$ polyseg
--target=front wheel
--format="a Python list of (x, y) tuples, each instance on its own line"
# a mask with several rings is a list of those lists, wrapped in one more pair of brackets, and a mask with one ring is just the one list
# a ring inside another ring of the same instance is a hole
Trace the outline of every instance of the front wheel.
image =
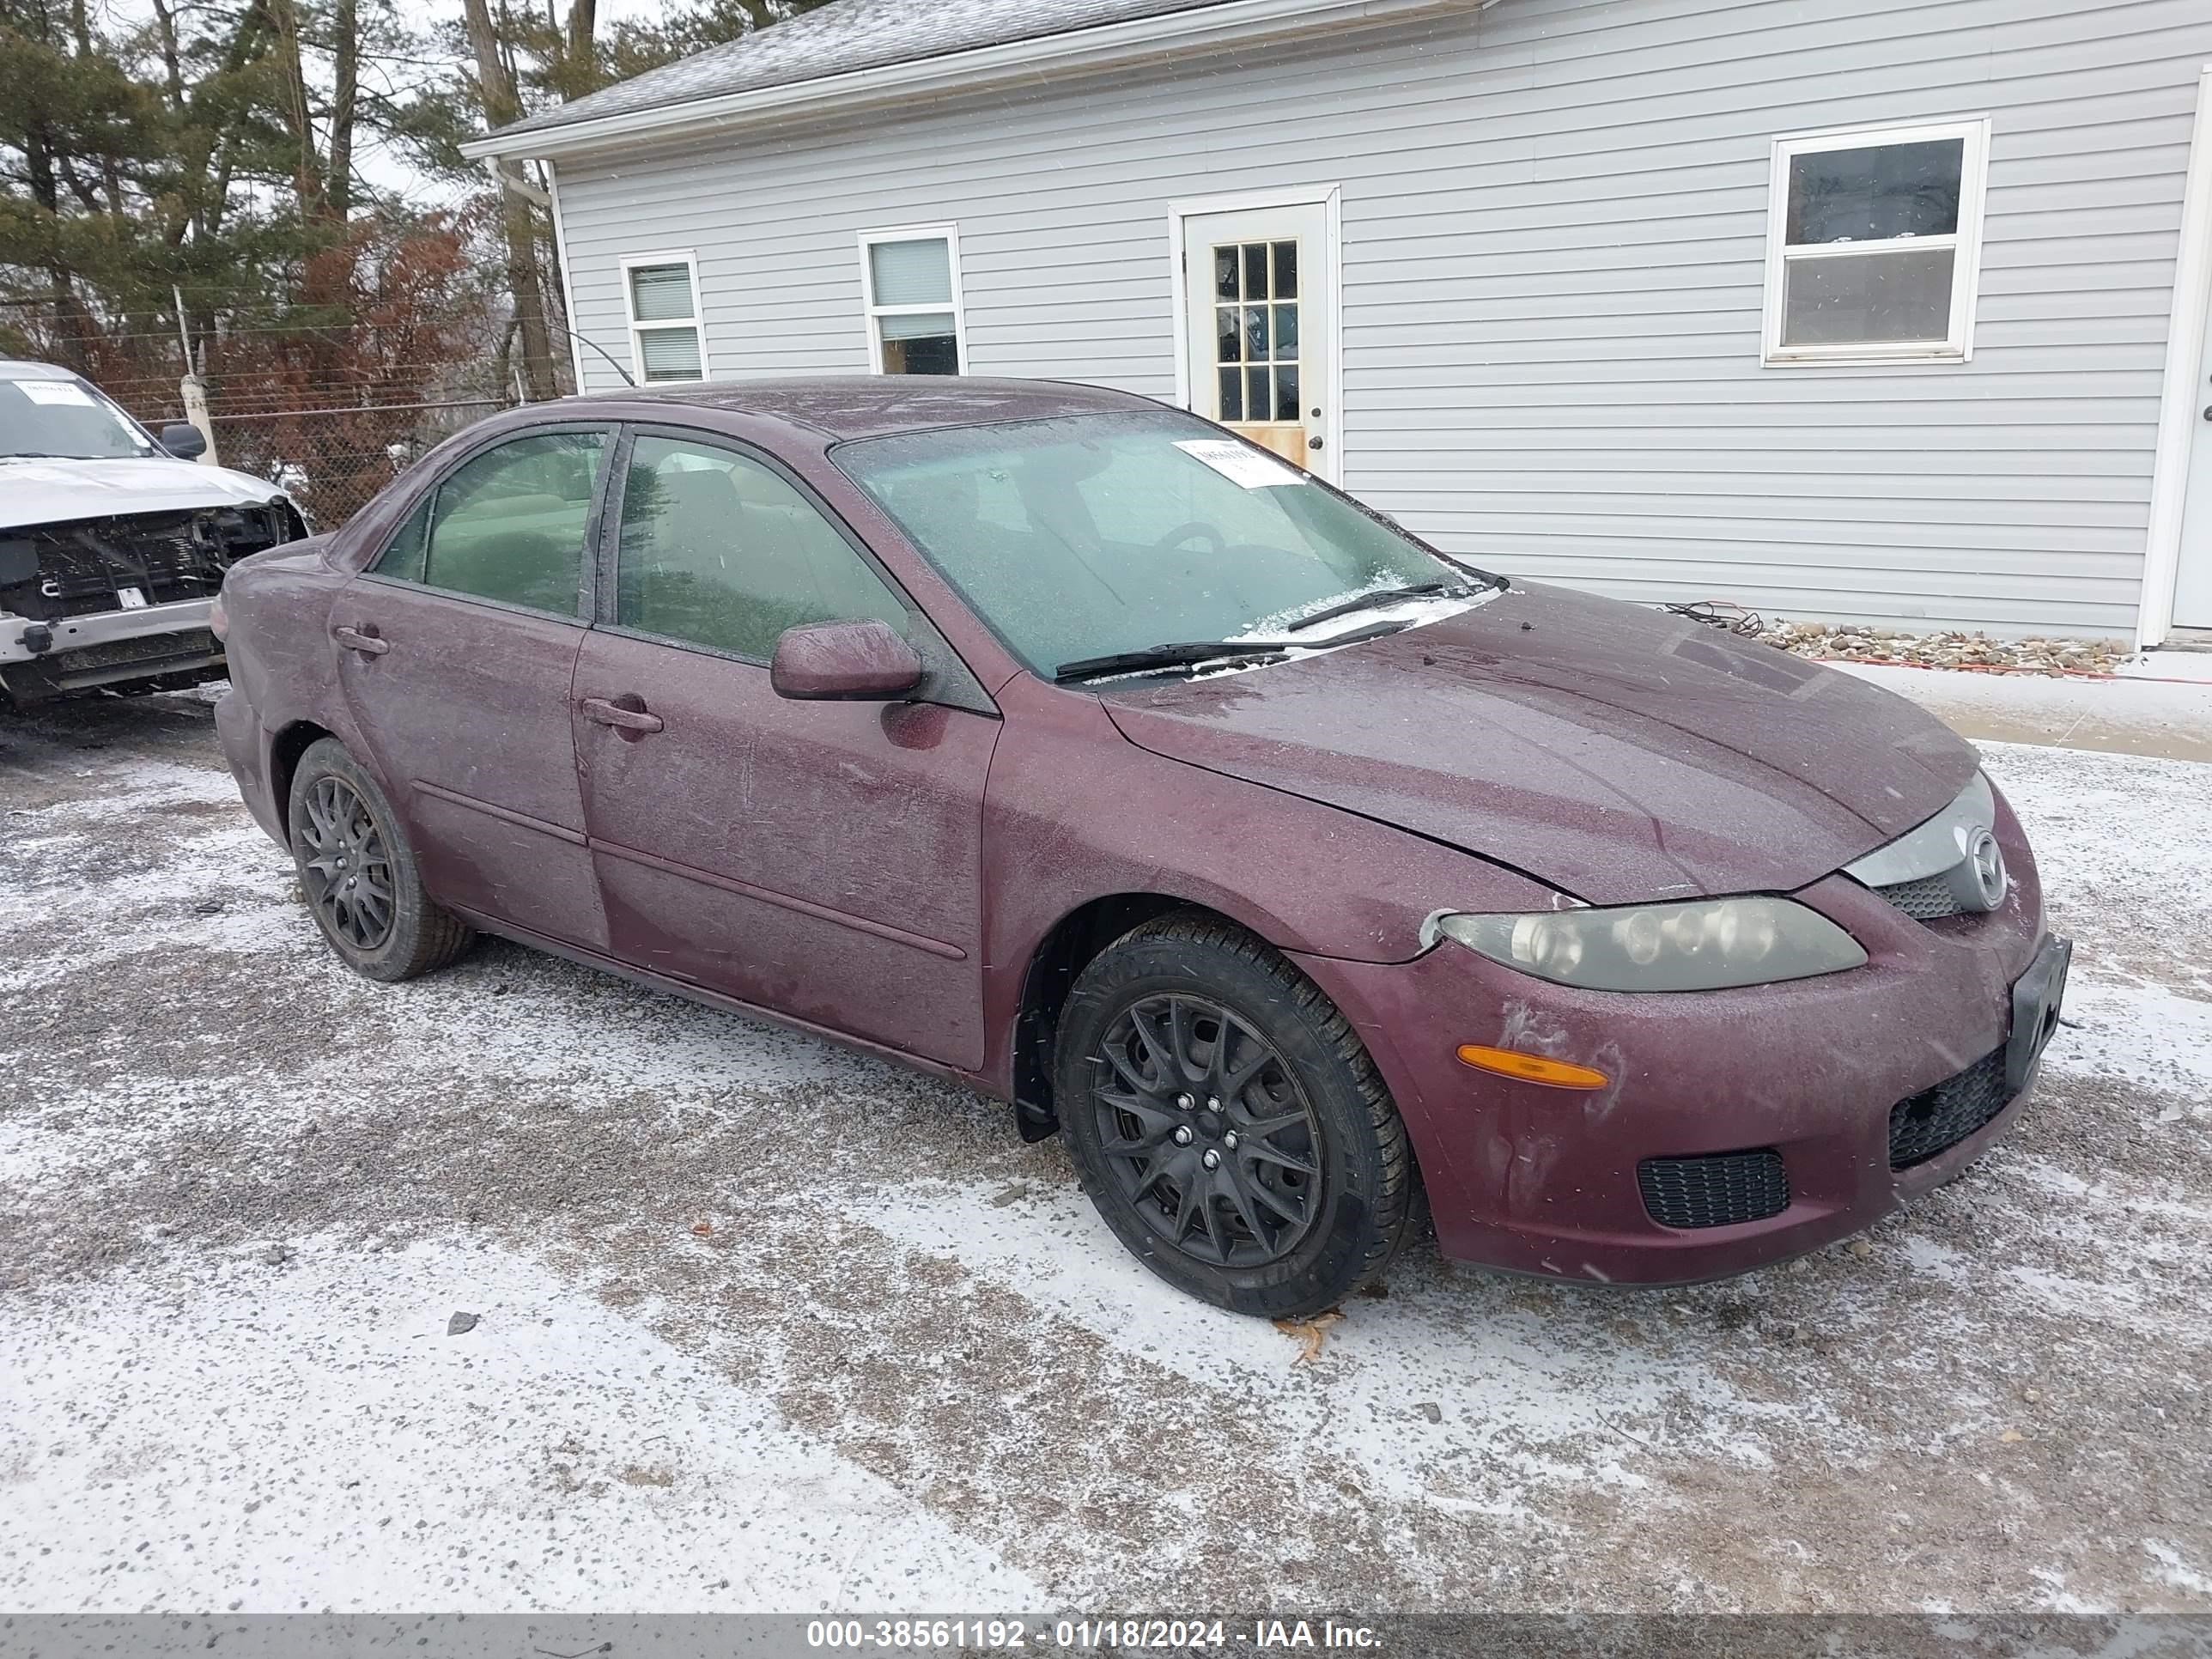
[(1384, 1267), (1404, 1240), (1418, 1183), (1402, 1122), (1374, 1065), (1346, 1019), (1310, 980), (1259, 939), (1212, 917), (1183, 915), (1146, 924), (1106, 948), (1079, 975), (1061, 1019), (1055, 1073), (1058, 1112), (1083, 1183), (1111, 1228), (1155, 1273), (1188, 1292), (1235, 1311), (1279, 1318), (1330, 1308)]
[(422, 884), (414, 855), (387, 798), (337, 740), (323, 738), (305, 750), (295, 774), (289, 798), (289, 838), (305, 896), (324, 936), (342, 961), (366, 977), (388, 982), (408, 979), (453, 962), (473, 943), (474, 933), (429, 896)]

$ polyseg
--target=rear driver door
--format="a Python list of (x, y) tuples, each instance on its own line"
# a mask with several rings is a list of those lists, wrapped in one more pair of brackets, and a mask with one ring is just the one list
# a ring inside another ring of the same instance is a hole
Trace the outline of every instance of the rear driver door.
[(587, 848), (569, 714), (570, 689), (592, 601), (586, 558), (604, 498), (611, 428), (540, 428), (477, 451), (438, 482), (368, 569), (340, 592), (328, 618), (346, 702), (371, 752), (367, 757), (404, 817), (428, 887), (442, 902), (554, 939), (603, 951), (607, 934)]

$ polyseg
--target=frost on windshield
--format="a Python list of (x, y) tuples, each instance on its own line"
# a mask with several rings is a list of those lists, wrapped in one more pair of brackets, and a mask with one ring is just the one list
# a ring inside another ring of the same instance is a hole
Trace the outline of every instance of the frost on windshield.
[[(835, 458), (1032, 670), (1049, 678), (1062, 666), (1190, 642), (1242, 641), (1285, 629), (1368, 591), (1419, 589), (1422, 600), (1483, 580), (1443, 560), (1388, 523), (1310, 478), (1182, 412), (1161, 410), (923, 431), (840, 445)], [(1408, 595), (1346, 625), (1370, 624)], [(1326, 644), (1333, 629), (1301, 646)]]
[(152, 453), (150, 446), (123, 413), (95, 392), (72, 380), (0, 378), (0, 459), (50, 458), (93, 459), (135, 458)]

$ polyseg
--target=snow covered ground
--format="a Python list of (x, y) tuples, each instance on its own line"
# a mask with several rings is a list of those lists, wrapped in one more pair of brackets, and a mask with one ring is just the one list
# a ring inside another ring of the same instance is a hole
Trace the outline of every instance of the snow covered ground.
[(165, 698), (82, 705), (0, 727), (0, 1610), (663, 1610), (1303, 1605), (1668, 1610), (2212, 1608), (2212, 766), (2133, 755), (1987, 744), (1989, 764), (2036, 835), (2057, 927), (2078, 939), (2074, 996), (2038, 1103), (1997, 1152), (1865, 1242), (1739, 1281), (1682, 1291), (1613, 1291), (1504, 1280), (1416, 1251), (1305, 1366), (1281, 1334), (1176, 1297), (1122, 1253), (1078, 1193), (1058, 1145), (1022, 1146), (997, 1105), (867, 1060), (504, 945), (486, 945), (453, 971), (395, 989), (348, 976), (320, 946), (280, 854), (248, 823), (216, 759), (204, 703)]

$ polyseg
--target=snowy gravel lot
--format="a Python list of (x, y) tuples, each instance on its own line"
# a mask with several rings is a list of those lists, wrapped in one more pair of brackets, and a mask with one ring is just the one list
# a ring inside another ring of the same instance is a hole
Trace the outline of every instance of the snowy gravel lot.
[(2212, 766), (2118, 755), (1986, 745), (2041, 849), (2057, 927), (2078, 939), (2072, 1015), (2019, 1133), (1968, 1176), (1853, 1246), (1726, 1285), (1659, 1293), (1553, 1287), (1482, 1275), (1418, 1248), (1304, 1366), (1285, 1335), (1176, 1297), (1125, 1256), (1080, 1196), (1058, 1145), (1020, 1146), (1001, 1107), (865, 1059), (499, 944), (433, 978), (392, 989), (349, 977), (319, 942), (282, 856), (249, 823), (219, 764), (204, 702), (169, 697), (74, 705), (0, 725), (0, 1611), (621, 1610), (1305, 1607), (1648, 1609), (2212, 1609)]

